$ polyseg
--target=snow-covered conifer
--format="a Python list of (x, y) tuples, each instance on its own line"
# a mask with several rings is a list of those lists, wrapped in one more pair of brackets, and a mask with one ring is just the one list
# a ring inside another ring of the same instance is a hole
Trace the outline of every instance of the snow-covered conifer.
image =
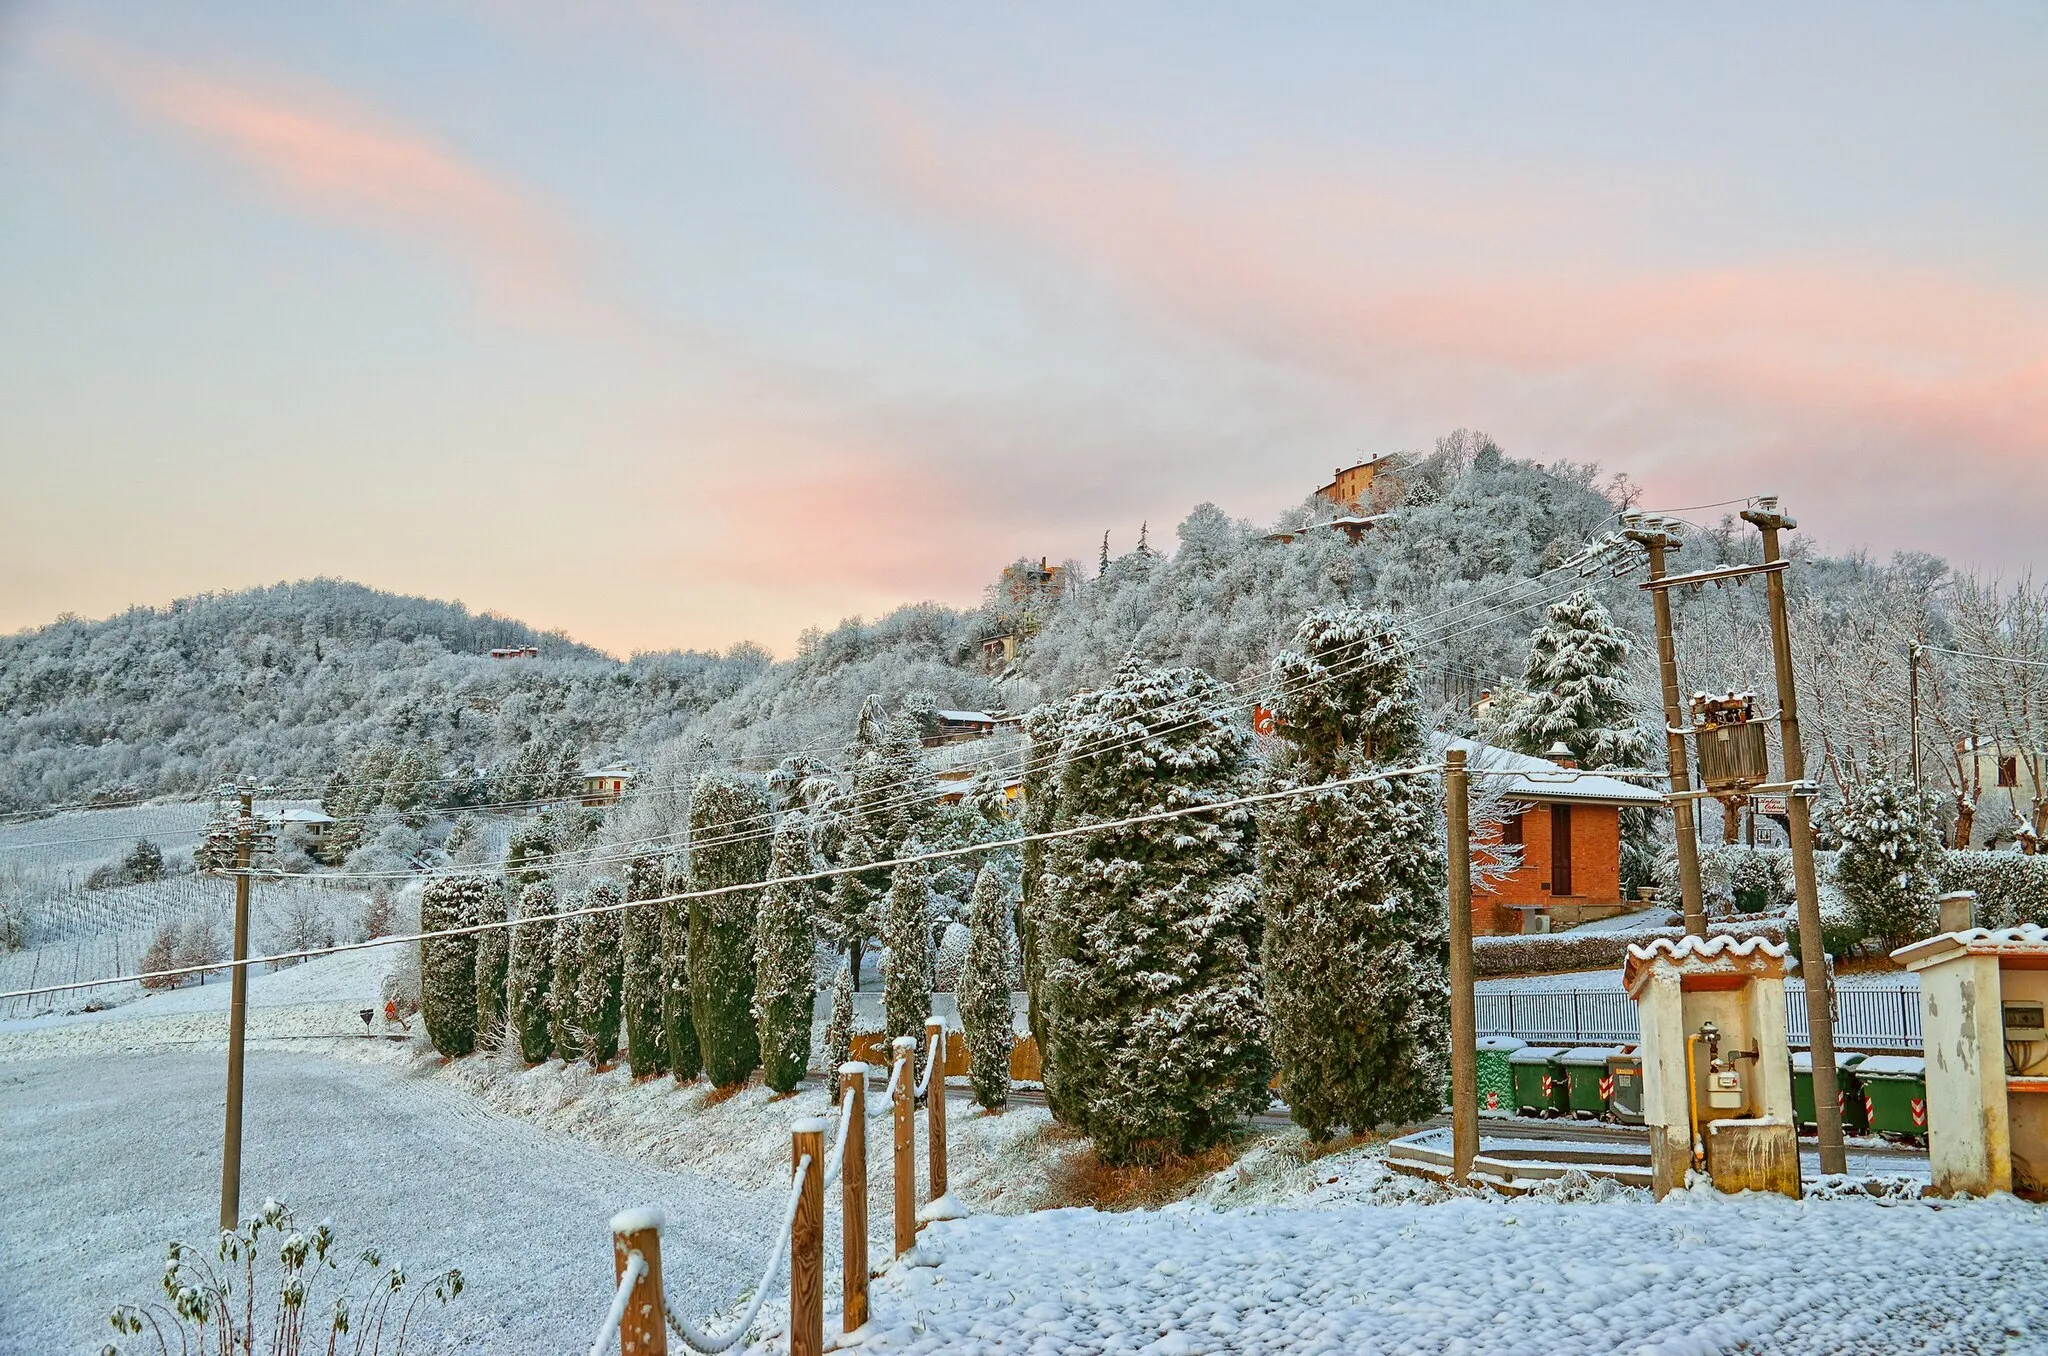
[(1532, 635), (1523, 680), (1529, 699), (1503, 733), (1514, 749), (1541, 756), (1557, 742), (1566, 744), (1582, 768), (1642, 767), (1649, 756), (1650, 740), (1640, 723), (1629, 693), (1628, 660), (1633, 644), (1599, 602), (1581, 590), (1551, 607), (1543, 625)]
[(669, 1071), (679, 1082), (693, 1081), (703, 1069), (703, 1057), (694, 1021), (689, 969), (690, 907), (686, 902), (660, 905), (659, 933), (661, 984), (661, 1022), (664, 1056)]
[(553, 947), (547, 1001), (549, 1041), (556, 1056), (567, 1062), (575, 1061), (583, 1052), (583, 1011), (580, 1000), (588, 919), (572, 915), (581, 902), (580, 896), (571, 896), (553, 925)]
[[(498, 928), (473, 934), (475, 943), (476, 1044), (481, 1047), (494, 1044), (504, 1030), (507, 1017), (507, 1000), (510, 940), (509, 929)], [(498, 881), (480, 875), (463, 878), (473, 883), (466, 902), (467, 921), (472, 924), (503, 923), (509, 918), (509, 903)]]
[(1006, 1104), (1010, 1085), (1010, 1061), (1014, 1039), (1009, 984), (1010, 903), (1005, 882), (993, 864), (984, 865), (975, 883), (970, 920), (970, 940), (957, 987), (958, 1012), (970, 1057), (970, 1078), (976, 1101), (990, 1109)]
[[(583, 1055), (594, 1069), (608, 1065), (617, 1057), (622, 1018), (623, 942), (623, 911), (614, 908), (584, 917), (583, 960), (577, 996)], [(580, 907), (604, 909), (622, 902), (622, 893), (617, 883), (603, 878), (592, 881), (582, 893)]]
[[(1082, 833), (1047, 844), (1036, 924), (1042, 929), (1044, 1060), (1057, 1068), (1057, 1115), (1083, 1128), (1109, 1162), (1132, 1162), (1164, 1152), (1202, 1150), (1226, 1136), (1242, 1116), (1265, 1105), (1271, 1065), (1265, 1042), (1256, 955), (1259, 922), (1251, 816), (1237, 809)], [(1064, 726), (1056, 823), (1079, 828), (1158, 810), (1199, 807), (1243, 793), (1249, 735), (1221, 715), (1233, 704), (1228, 688), (1197, 669), (1149, 669), (1127, 658), (1110, 688), (1074, 697)]]
[(1942, 859), (1933, 796), (1896, 781), (1874, 757), (1860, 783), (1847, 789), (1835, 822), (1842, 841), (1835, 878), (1861, 934), (1879, 939), (1890, 950), (1926, 935), (1936, 924), (1937, 871)]
[[(721, 1088), (744, 1081), (760, 1061), (752, 1009), (754, 969), (753, 929), (758, 903), (757, 891), (737, 890), (691, 901), (688, 959), (693, 1019), (706, 1073)], [(771, 855), (771, 803), (765, 786), (759, 779), (735, 772), (714, 770), (703, 774), (694, 789), (690, 812), (692, 888), (699, 891), (756, 883), (766, 878)]]
[[(756, 962), (754, 997), (757, 1036), (764, 1081), (777, 1092), (792, 1092), (809, 1064), (811, 1022), (815, 999), (816, 954), (810, 890), (802, 883), (770, 885), (758, 893), (759, 909), (755, 933)], [(769, 875), (775, 881), (814, 870), (808, 824), (799, 813), (786, 814), (776, 828)]]
[[(662, 1011), (665, 977), (661, 947), (662, 915), (671, 905), (652, 904), (625, 910), (622, 921), (623, 978), (622, 1005), (628, 1062), (636, 1079), (666, 1071), (669, 1063)], [(667, 892), (667, 863), (658, 854), (642, 854), (632, 859), (627, 870), (627, 900), (638, 901), (659, 898)]]
[[(888, 953), (884, 990), (885, 1031), (889, 1037), (914, 1036), (922, 1044), (925, 1019), (932, 1013), (930, 992), (932, 957), (928, 874), (923, 862), (907, 861), (895, 868), (885, 905), (885, 937)], [(914, 837), (903, 843), (901, 857), (914, 857), (924, 850)]]
[[(1281, 1095), (1312, 1139), (1322, 1140), (1340, 1123), (1357, 1130), (1434, 1115), (1441, 1106), (1448, 1065), (1448, 994), (1444, 862), (1435, 840), (1433, 787), (1421, 776), (1391, 776), (1266, 803), (1261, 807), (1259, 845), (1267, 1031), (1280, 1074)], [(1354, 609), (1309, 612), (1275, 665), (1277, 732), (1285, 743), (1271, 779), (1276, 790), (1341, 781), (1416, 759), (1424, 750), (1419, 704), (1400, 637), (1386, 618)]]
[(827, 1070), (832, 1080), (831, 1100), (836, 1104), (841, 1096), (837, 1070), (851, 1059), (854, 1016), (854, 989), (849, 965), (842, 964), (837, 971), (833, 984), (830, 1011), (825, 1032)]
[[(1067, 707), (1065, 703), (1043, 703), (1028, 712), (1023, 723), (1025, 738), (1020, 828), (1027, 841), (1021, 845), (1021, 898), (1018, 939), (1023, 986), (1027, 995), (1027, 1026), (1042, 1051), (1048, 1038), (1042, 1024), (1041, 964), (1037, 918), (1041, 910), (1045, 843), (1032, 837), (1048, 830), (1055, 820), (1059, 758)], [(1056, 1075), (1047, 1075), (1045, 1084), (1049, 1101), (1055, 1097)]]
[[(478, 1003), (475, 985), (475, 935), (469, 934), (421, 941), (421, 1013), (429, 1038), (440, 1053), (451, 1058), (469, 1054), (475, 1047)], [(437, 876), (426, 881), (421, 894), (420, 919), (423, 933), (461, 927), (470, 921), (471, 877)], [(489, 888), (490, 882), (477, 879), (477, 883)]]
[(549, 1001), (554, 969), (554, 917), (558, 908), (554, 884), (544, 880), (524, 886), (518, 898), (519, 925), (514, 929), (508, 963), (508, 1017), (517, 1038), (522, 1058), (530, 1064), (545, 1061), (553, 1051)]

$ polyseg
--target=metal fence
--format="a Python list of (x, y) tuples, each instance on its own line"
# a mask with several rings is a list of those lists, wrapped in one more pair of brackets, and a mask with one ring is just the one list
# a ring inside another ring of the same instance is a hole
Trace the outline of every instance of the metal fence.
[[(1532, 1042), (1569, 1045), (1632, 1043), (1639, 1039), (1636, 1005), (1622, 989), (1555, 990), (1492, 988), (1476, 994), (1477, 1028), (1480, 1035), (1508, 1035)], [(1922, 1045), (1918, 991), (1914, 988), (1835, 988), (1835, 1045), (1844, 1050), (1918, 1050)], [(1795, 1048), (1809, 1044), (1803, 984), (1786, 983), (1788, 1041)]]

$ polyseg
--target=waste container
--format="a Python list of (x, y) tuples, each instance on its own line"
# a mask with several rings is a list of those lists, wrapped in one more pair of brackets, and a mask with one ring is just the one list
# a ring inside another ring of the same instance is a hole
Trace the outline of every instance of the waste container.
[(1642, 1059), (1637, 1052), (1622, 1050), (1609, 1055), (1607, 1063), (1608, 1077), (1605, 1085), (1608, 1114), (1613, 1119), (1622, 1124), (1639, 1125), (1645, 1121), (1642, 1106)]
[(1582, 1119), (1598, 1119), (1607, 1112), (1607, 1083), (1609, 1058), (1620, 1052), (1613, 1046), (1585, 1046), (1568, 1049), (1556, 1059), (1566, 1074), (1568, 1093), (1568, 1109), (1573, 1116)]
[(1857, 1065), (1855, 1072), (1864, 1094), (1864, 1107), (1870, 1133), (1925, 1142), (1927, 1135), (1926, 1095), (1923, 1058), (1915, 1056), (1884, 1055), (1867, 1058)]
[(1554, 1059), (1564, 1051), (1559, 1047), (1526, 1046), (1509, 1054), (1507, 1058), (1511, 1069), (1515, 1108), (1519, 1114), (1548, 1116), (1565, 1112), (1569, 1105), (1567, 1077)]
[(1477, 1039), (1476, 1088), (1480, 1113), (1484, 1115), (1513, 1116), (1516, 1110), (1510, 1054), (1525, 1047), (1525, 1042), (1511, 1036), (1495, 1035)]
[[(1838, 1099), (1844, 1130), (1851, 1133), (1862, 1133), (1868, 1128), (1860, 1082), (1852, 1071), (1866, 1059), (1862, 1053), (1836, 1052)], [(1814, 1128), (1817, 1124), (1813, 1087), (1811, 1050), (1802, 1050), (1791, 1053), (1793, 1092), (1796, 1118), (1802, 1130)]]

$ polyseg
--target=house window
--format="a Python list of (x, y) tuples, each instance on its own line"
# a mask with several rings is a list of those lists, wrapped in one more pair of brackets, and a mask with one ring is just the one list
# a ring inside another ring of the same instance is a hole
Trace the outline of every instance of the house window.
[(2018, 783), (2017, 768), (2017, 756), (2001, 756), (1998, 761), (1996, 786), (2004, 788), (2016, 787)]
[(1515, 813), (1506, 818), (1502, 827), (1502, 841), (1504, 845), (1519, 846), (1524, 845), (1524, 818), (1522, 813)]
[(1573, 893), (1571, 838), (1571, 806), (1567, 804), (1553, 804), (1550, 808), (1551, 856), (1551, 893), (1556, 896), (1567, 896)]

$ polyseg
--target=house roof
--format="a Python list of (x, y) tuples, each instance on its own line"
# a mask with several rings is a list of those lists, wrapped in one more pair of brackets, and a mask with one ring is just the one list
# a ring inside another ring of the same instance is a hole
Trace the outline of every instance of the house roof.
[(2033, 958), (2048, 957), (2048, 930), (2038, 925), (2024, 924), (2019, 926), (1995, 930), (1976, 928), (1934, 936), (1895, 950), (1891, 957), (1909, 971), (1916, 971), (1941, 962), (1967, 955), (2027, 956)]
[(592, 769), (583, 769), (579, 771), (578, 776), (585, 779), (606, 778), (632, 778), (635, 774), (633, 767), (622, 765), (613, 765)]
[(1451, 747), (1465, 750), (1471, 768), (1501, 775), (1491, 778), (1501, 792), (1512, 799), (1544, 803), (1561, 802), (1628, 807), (1662, 805), (1662, 794), (1651, 787), (1592, 772), (1563, 768), (1548, 760), (1465, 739), (1434, 734), (1431, 745), (1439, 755)]
[(934, 713), (940, 720), (962, 723), (996, 723), (998, 718), (982, 711), (938, 709)]

